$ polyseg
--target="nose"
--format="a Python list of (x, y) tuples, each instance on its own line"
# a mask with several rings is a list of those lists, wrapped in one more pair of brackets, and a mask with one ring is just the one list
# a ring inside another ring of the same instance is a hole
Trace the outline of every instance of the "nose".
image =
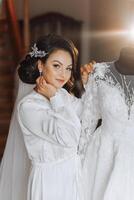
[(64, 69), (63, 68), (60, 72), (60, 76), (63, 78), (65, 78), (66, 74), (66, 70)]

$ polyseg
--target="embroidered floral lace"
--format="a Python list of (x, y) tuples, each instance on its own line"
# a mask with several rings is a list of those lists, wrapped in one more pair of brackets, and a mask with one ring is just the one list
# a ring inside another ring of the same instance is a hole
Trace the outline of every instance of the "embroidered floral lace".
[(95, 130), (99, 119), (102, 118), (102, 121), (108, 121), (107, 117), (110, 120), (115, 117), (118, 119), (122, 120), (122, 122), (127, 119), (128, 121), (131, 117), (131, 121), (134, 114), (134, 111), (131, 113), (134, 103), (134, 76), (132, 75), (123, 75), (119, 73), (115, 67), (114, 62), (110, 62), (112, 63), (97, 63), (94, 67), (94, 69), (92, 73), (89, 78), (86, 88), (86, 92), (84, 96), (84, 108), (82, 118), (82, 133), (80, 141), (80, 145), (79, 149), (82, 155), (84, 156), (85, 150), (86, 152), (87, 145)]

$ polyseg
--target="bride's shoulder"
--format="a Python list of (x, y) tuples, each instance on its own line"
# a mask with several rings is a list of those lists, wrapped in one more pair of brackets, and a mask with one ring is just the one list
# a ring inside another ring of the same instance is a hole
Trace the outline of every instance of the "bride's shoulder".
[(24, 97), (18, 102), (18, 107), (22, 106), (20, 105), (25, 105), (29, 106), (29, 105), (35, 108), (36, 107), (44, 106), (45, 107), (47, 106), (48, 108), (48, 104), (49, 104), (47, 99), (42, 95), (38, 93), (34, 90), (32, 91)]

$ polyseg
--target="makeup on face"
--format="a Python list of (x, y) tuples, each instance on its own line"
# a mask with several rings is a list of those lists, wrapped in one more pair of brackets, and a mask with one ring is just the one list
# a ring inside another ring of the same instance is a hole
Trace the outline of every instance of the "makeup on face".
[(56, 50), (50, 55), (42, 69), (43, 73), (43, 76), (47, 83), (51, 84), (58, 89), (59, 88), (63, 87), (69, 80), (71, 76), (72, 70), (72, 58), (70, 54), (66, 51), (62, 50)]

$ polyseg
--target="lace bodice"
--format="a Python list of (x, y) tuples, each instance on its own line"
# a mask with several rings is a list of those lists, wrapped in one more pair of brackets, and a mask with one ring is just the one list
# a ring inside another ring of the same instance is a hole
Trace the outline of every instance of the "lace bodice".
[(112, 130), (118, 129), (122, 129), (128, 127), (134, 126), (133, 124), (134, 118), (134, 76), (128, 76), (120, 74), (116, 69), (113, 62), (109, 63), (98, 63), (94, 65), (94, 69), (89, 78), (86, 88), (86, 92), (84, 98), (84, 102), (85, 102), (83, 111), (82, 120), (82, 133), (80, 141), (80, 150), (83, 154), (87, 145), (87, 141), (89, 141), (93, 134), (96, 128), (97, 123), (100, 118), (102, 119), (102, 127), (111, 127)]
[(132, 75), (124, 75), (118, 72), (116, 69), (114, 62), (110, 63), (109, 64), (109, 68), (106, 73), (105, 76), (105, 80), (108, 81), (109, 84), (113, 86), (117, 87), (117, 88), (119, 91), (121, 95), (125, 101), (125, 102), (128, 107), (128, 117), (129, 119), (131, 108), (132, 104), (133, 106), (134, 98), (134, 76)]

